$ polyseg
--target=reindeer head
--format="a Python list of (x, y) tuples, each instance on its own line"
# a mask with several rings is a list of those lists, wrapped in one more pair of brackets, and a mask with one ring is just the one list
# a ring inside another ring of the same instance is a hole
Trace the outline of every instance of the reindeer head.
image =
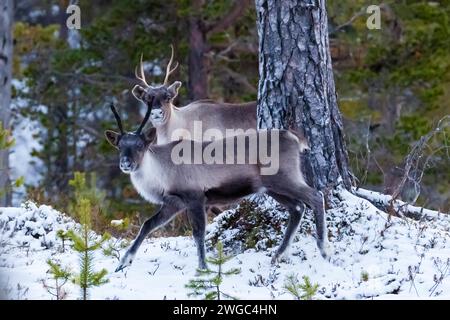
[(166, 69), (166, 73), (164, 83), (158, 86), (152, 86), (147, 83), (144, 72), (142, 57), (141, 54), (140, 69), (140, 76), (138, 73), (136, 68), (135, 72), (136, 78), (142, 82), (144, 86), (137, 85), (132, 89), (132, 93), (137, 99), (142, 101), (147, 104), (152, 100), (151, 111), (150, 117), (153, 125), (156, 126), (166, 123), (168, 121), (173, 104), (173, 100), (178, 96), (178, 91), (182, 83), (179, 80), (169, 85), (169, 77), (175, 70), (178, 66), (178, 62), (171, 70), (171, 66), (173, 62), (174, 54), (173, 46), (171, 46), (172, 52), (171, 57)]
[(122, 125), (121, 119), (114, 105), (111, 103), (110, 107), (115, 117), (119, 129), (119, 133), (109, 130), (105, 131), (105, 136), (108, 142), (120, 151), (120, 169), (125, 173), (130, 173), (138, 169), (145, 152), (150, 144), (153, 143), (156, 138), (156, 129), (152, 128), (143, 133), (141, 133), (150, 116), (151, 104), (147, 104), (147, 112), (142, 122), (137, 130), (133, 132), (124, 132)]

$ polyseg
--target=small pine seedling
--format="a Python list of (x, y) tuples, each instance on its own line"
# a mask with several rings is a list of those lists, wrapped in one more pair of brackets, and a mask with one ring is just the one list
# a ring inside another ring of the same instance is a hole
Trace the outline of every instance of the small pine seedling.
[(366, 271), (362, 271), (361, 274), (361, 279), (363, 282), (367, 282), (369, 279), (369, 273)]
[[(129, 242), (123, 239), (119, 238), (114, 241), (115, 242), (109, 241), (108, 241), (105, 248), (103, 248), (103, 254), (106, 256), (110, 256), (116, 258), (119, 262), (121, 257), (120, 253), (122, 251), (121, 250), (129, 246)], [(130, 222), (129, 218), (123, 218), (125, 219), (117, 220), (112, 220), (111, 222), (111, 226), (112, 226), (118, 230), (122, 231), (127, 230), (130, 224)]]
[(83, 197), (83, 192), (86, 188), (85, 174), (77, 172), (70, 183), (75, 189), (75, 207), (78, 212), (81, 225), (81, 229), (78, 233), (73, 230), (69, 230), (67, 233), (67, 237), (72, 240), (74, 250), (79, 253), (80, 261), (80, 272), (72, 278), (72, 282), (76, 284), (81, 288), (83, 300), (87, 300), (89, 288), (102, 285), (108, 281), (105, 277), (107, 273), (107, 269), (103, 269), (97, 272), (94, 271), (93, 262), (93, 252), (100, 249), (103, 243), (110, 239), (110, 235), (107, 233), (103, 234), (100, 240), (95, 240), (91, 230), (91, 215), (92, 209), (91, 202), (88, 197)]
[(69, 239), (68, 238), (67, 232), (63, 231), (65, 230), (59, 229), (61, 230), (58, 230), (56, 234), (58, 238), (60, 238), (62, 241), (62, 251), (64, 254), (65, 250), (65, 241)]
[(66, 291), (62, 288), (70, 278), (72, 274), (68, 268), (62, 268), (61, 265), (49, 259), (47, 263), (50, 268), (48, 272), (50, 273), (55, 281), (55, 286), (53, 287), (48, 285), (44, 280), (42, 281), (44, 286), (51, 295), (55, 296), (57, 300), (63, 300), (66, 296)]
[(319, 286), (319, 284), (312, 284), (308, 276), (302, 276), (303, 282), (304, 283), (300, 283), (296, 275), (292, 274), (293, 275), (289, 275), (285, 281), (283, 288), (289, 293), (297, 300), (312, 300), (316, 294)]
[(235, 298), (225, 293), (221, 289), (221, 284), (223, 283), (224, 277), (238, 274), (242, 271), (236, 267), (227, 271), (223, 271), (223, 265), (233, 258), (225, 256), (223, 252), (223, 244), (219, 241), (216, 246), (217, 250), (217, 256), (206, 259), (209, 264), (217, 266), (217, 272), (209, 269), (205, 270), (197, 269), (198, 277), (204, 277), (191, 280), (185, 287), (193, 291), (187, 295), (190, 296), (199, 296), (204, 294), (204, 300), (221, 300), (222, 296), (226, 298), (237, 300)]

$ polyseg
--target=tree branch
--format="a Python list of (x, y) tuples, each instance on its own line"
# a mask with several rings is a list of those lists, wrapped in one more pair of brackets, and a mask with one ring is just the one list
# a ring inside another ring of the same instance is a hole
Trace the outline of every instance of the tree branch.
[(410, 218), (416, 220), (424, 220), (426, 221), (439, 219), (441, 215), (446, 214), (441, 212), (420, 207), (411, 205), (405, 202), (399, 200), (393, 199), (391, 195), (386, 195), (382, 194), (372, 191), (360, 188), (355, 190), (356, 195), (369, 201), (373, 204), (378, 208), (382, 210), (387, 212), (391, 207), (393, 207), (397, 216)]
[[(329, 35), (335, 34), (335, 33), (348, 26), (352, 25), (355, 20), (360, 17), (366, 14), (367, 14), (367, 7), (365, 6), (361, 8), (361, 10), (356, 13), (346, 22), (338, 26), (329, 32)], [(387, 6), (386, 5), (383, 1), (382, 3), (378, 5), (381, 9), (386, 9)]]
[(252, 54), (256, 55), (259, 53), (258, 48), (258, 44), (252, 42), (242, 41), (242, 39), (239, 39), (231, 43), (222, 43), (212, 44), (211, 46), (211, 50), (217, 51), (221, 51), (218, 53), (223, 55), (232, 53), (235, 54)]
[(331, 35), (348, 26), (352, 25), (353, 22), (358, 18), (366, 13), (366, 9), (364, 6), (361, 10), (354, 15), (346, 22), (338, 26), (329, 32), (329, 35)]
[(222, 70), (226, 73), (238, 83), (244, 87), (246, 91), (247, 91), (254, 94), (257, 93), (257, 88), (254, 87), (248, 80), (245, 76), (239, 73), (235, 72), (229, 68), (222, 65), (221, 70)]
[(206, 30), (207, 34), (212, 34), (226, 30), (229, 27), (244, 14), (246, 8), (250, 5), (251, 1), (249, 0), (236, 0), (232, 8), (222, 19), (218, 21), (214, 24), (207, 27)]

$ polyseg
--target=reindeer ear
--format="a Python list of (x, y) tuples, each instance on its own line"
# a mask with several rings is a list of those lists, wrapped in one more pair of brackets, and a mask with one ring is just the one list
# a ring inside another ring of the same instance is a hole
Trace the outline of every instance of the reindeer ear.
[(144, 134), (146, 142), (149, 143), (151, 143), (156, 142), (157, 135), (156, 134), (156, 128), (152, 127), (146, 130)]
[(145, 88), (144, 88), (139, 85), (135, 85), (131, 92), (135, 98), (144, 102), (144, 98), (146, 94), (146, 92)]
[(118, 144), (120, 136), (120, 134), (111, 130), (106, 130), (105, 132), (105, 136), (107, 140), (110, 144), (116, 148), (118, 148)]
[(169, 95), (170, 99), (174, 99), (178, 94), (178, 91), (182, 84), (180, 81), (176, 81), (171, 85), (167, 88)]

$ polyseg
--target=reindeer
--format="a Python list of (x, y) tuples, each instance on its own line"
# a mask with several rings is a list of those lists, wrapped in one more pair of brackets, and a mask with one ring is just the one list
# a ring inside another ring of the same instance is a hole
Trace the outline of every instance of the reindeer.
[(143, 101), (146, 105), (152, 100), (152, 108), (150, 116), (151, 125), (156, 128), (157, 144), (164, 144), (172, 141), (174, 132), (183, 129), (190, 134), (182, 136), (185, 138), (191, 138), (198, 140), (194, 133), (194, 125), (195, 121), (201, 121), (202, 125), (202, 131), (212, 128), (219, 130), (224, 136), (227, 135), (226, 129), (240, 129), (244, 130), (256, 128), (256, 101), (252, 102), (239, 104), (221, 103), (217, 103), (210, 100), (201, 100), (193, 102), (181, 108), (176, 107), (173, 103), (178, 94), (178, 91), (182, 84), (179, 80), (169, 84), (169, 76), (178, 68), (178, 63), (172, 68), (174, 53), (173, 46), (171, 46), (172, 53), (167, 67), (164, 81), (162, 85), (156, 86), (149, 85), (146, 79), (141, 55), (140, 68), (140, 75), (137, 67), (135, 71), (136, 78), (142, 82), (144, 87), (137, 85), (132, 89), (132, 93), (137, 99)]
[[(151, 115), (151, 103), (150, 101), (143, 121), (135, 132), (124, 132), (120, 116), (112, 103), (111, 108), (117, 122), (119, 133), (109, 130), (105, 132), (106, 140), (120, 151), (120, 168), (123, 173), (129, 174), (134, 187), (147, 201), (161, 205), (156, 214), (144, 222), (137, 236), (117, 267), (116, 272), (130, 266), (140, 245), (147, 235), (167, 223), (182, 211), (186, 210), (193, 229), (193, 235), (197, 248), (199, 269), (207, 268), (204, 245), (206, 221), (205, 206), (226, 204), (237, 201), (248, 195), (263, 191), (284, 206), (290, 214), (288, 225), (282, 242), (272, 259), (272, 264), (285, 252), (301, 220), (303, 203), (313, 209), (317, 233), (317, 245), (322, 256), (327, 257), (326, 226), (322, 193), (308, 186), (300, 169), (300, 153), (306, 146), (292, 131), (284, 130), (255, 131), (241, 136), (226, 137), (212, 142), (201, 142), (189, 140), (180, 140), (162, 144), (155, 144), (156, 132), (155, 128), (141, 132)], [(218, 163), (208, 164), (175, 164), (173, 160), (173, 150), (183, 145), (194, 150), (218, 150), (229, 143), (234, 146), (240, 138), (244, 138), (246, 150), (252, 147), (252, 143), (259, 143), (265, 138), (269, 150), (278, 145), (279, 167), (275, 174), (270, 175), (261, 173), (267, 161), (267, 157), (259, 155), (257, 161), (252, 163), (247, 155), (243, 164), (237, 164), (236, 159), (239, 155), (236, 148), (224, 150), (223, 158), (235, 160), (231, 164), (227, 161), (223, 164)], [(270, 138), (266, 135), (270, 131)]]

